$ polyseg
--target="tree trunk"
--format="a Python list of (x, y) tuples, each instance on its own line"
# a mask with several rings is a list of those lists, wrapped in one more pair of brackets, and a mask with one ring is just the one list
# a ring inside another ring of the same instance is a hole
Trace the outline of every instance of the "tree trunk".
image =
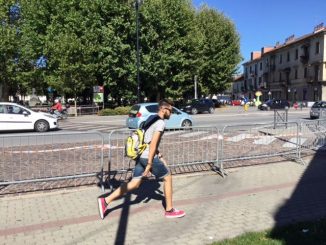
[(0, 84), (0, 102), (5, 102), (9, 101), (9, 87), (7, 86), (7, 82), (5, 81), (4, 83)]

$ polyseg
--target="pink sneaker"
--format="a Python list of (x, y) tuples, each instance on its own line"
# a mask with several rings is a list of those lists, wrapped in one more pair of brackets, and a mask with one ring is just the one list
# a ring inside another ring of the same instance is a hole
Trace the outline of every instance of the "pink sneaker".
[(186, 215), (186, 213), (184, 211), (175, 209), (176, 208), (172, 208), (170, 211), (166, 211), (165, 213), (165, 217), (168, 218), (180, 218)]
[(98, 198), (99, 213), (102, 220), (103, 218), (104, 220), (104, 216), (107, 209), (107, 205), (105, 201), (105, 198), (102, 197)]

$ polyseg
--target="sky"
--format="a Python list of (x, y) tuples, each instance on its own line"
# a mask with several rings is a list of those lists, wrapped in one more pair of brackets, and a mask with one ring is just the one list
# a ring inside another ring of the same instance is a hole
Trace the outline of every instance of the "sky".
[(245, 61), (250, 61), (250, 53), (253, 51), (260, 51), (262, 47), (271, 46), (275, 46), (276, 42), (284, 43), (286, 38), (294, 34), (296, 38), (313, 32), (315, 26), (323, 22), (326, 27), (326, 0), (274, 0), (270, 1), (264, 0), (193, 0), (193, 4), (197, 9), (202, 3), (221, 12), (233, 21), (240, 36), (240, 41), (241, 53)]

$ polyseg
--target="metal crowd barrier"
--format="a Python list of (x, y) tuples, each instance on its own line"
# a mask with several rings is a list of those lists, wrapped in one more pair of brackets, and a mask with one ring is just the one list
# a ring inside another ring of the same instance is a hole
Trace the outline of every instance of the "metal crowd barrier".
[(81, 106), (73, 107), (75, 106), (70, 106), (67, 111), (69, 115), (75, 115), (77, 112), (77, 116), (85, 115), (89, 115), (98, 114), (100, 107), (98, 106)]
[(98, 132), (80, 132), (76, 133), (61, 133), (35, 134), (0, 136), (0, 186), (6, 185), (55, 180), (71, 179), (95, 176), (99, 178), (102, 184), (103, 172), (103, 162), (104, 140), (103, 135)]
[(300, 123), (301, 147), (302, 146), (302, 151), (313, 150), (317, 150), (326, 147), (326, 119), (322, 119), (320, 120), (307, 120)]
[[(215, 164), (218, 169), (219, 166), (217, 165), (218, 159), (218, 129), (214, 127), (193, 127), (193, 128), (169, 130), (165, 132), (159, 147), (160, 151), (164, 154), (164, 158), (170, 167), (176, 168), (177, 167), (184, 167), (198, 164), (207, 163)], [(109, 136), (109, 172), (126, 172), (133, 169), (135, 162), (126, 157), (124, 146), (126, 138), (131, 134), (133, 130), (113, 130)]]
[(278, 123), (276, 129), (274, 124), (256, 124), (234, 125), (228, 125), (224, 127), (221, 133), (221, 152), (219, 159), (220, 166), (223, 168), (238, 166), (242, 166), (242, 160), (258, 159), (282, 156), (282, 157), (287, 156), (301, 162), (300, 147), (300, 137), (298, 123), (292, 122), (286, 123)]
[[(96, 177), (104, 191), (104, 173), (108, 172), (109, 178), (114, 173), (129, 173), (134, 167), (134, 162), (125, 156), (125, 140), (133, 130), (124, 129), (112, 131), (107, 135), (95, 131), (70, 133), (64, 132), (60, 133), (0, 135), (0, 186), (23, 183), (83, 178), (88, 177)], [(169, 130), (165, 132), (160, 145), (160, 149), (169, 166), (174, 169), (182, 169), (206, 165), (211, 166), (222, 174), (226, 174), (224, 168), (246, 165), (245, 160), (257, 161), (258, 164), (262, 164), (264, 160), (276, 157), (289, 158), (304, 163), (301, 159), (301, 152), (307, 150), (314, 150), (326, 147), (326, 120), (310, 120), (299, 123), (294, 122), (278, 123), (276, 129), (274, 124), (260, 124), (226, 125), (221, 132), (215, 127), (197, 127)], [(109, 164), (104, 166), (104, 162)]]

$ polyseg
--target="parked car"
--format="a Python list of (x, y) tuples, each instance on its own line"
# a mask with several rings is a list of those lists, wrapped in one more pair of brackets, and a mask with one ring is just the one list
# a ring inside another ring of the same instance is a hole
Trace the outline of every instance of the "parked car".
[(259, 104), (258, 109), (263, 110), (280, 109), (289, 109), (290, 106), (288, 101), (284, 100), (275, 99), (271, 99), (266, 101), (260, 105)]
[(231, 100), (229, 96), (217, 96), (217, 101), (221, 104), (225, 105), (226, 104), (231, 104)]
[[(144, 125), (145, 121), (152, 115), (155, 115), (158, 111), (158, 103), (140, 103), (132, 106), (127, 119), (126, 122), (126, 126), (131, 129), (140, 128)], [(168, 129), (184, 127), (190, 127), (193, 125), (193, 121), (191, 117), (189, 115), (174, 107), (173, 106), (172, 113), (170, 119), (166, 121), (166, 128)]]
[(231, 103), (232, 106), (238, 106), (242, 105), (242, 100), (232, 100)]
[(26, 130), (34, 130), (38, 132), (45, 132), (49, 130), (58, 128), (57, 118), (47, 113), (41, 112), (36, 112), (29, 109), (21, 105), (15, 103), (5, 102), (0, 102), (0, 131)]
[(222, 103), (218, 100), (216, 99), (212, 99), (212, 101), (214, 104), (215, 108), (219, 107), (224, 104)]
[(310, 110), (310, 118), (313, 119), (318, 119), (324, 117), (326, 117), (326, 101), (318, 101), (313, 104)]
[(215, 109), (215, 105), (213, 101), (210, 99), (194, 99), (181, 108), (181, 110), (188, 113), (195, 114), (199, 113), (204, 112), (214, 113)]

